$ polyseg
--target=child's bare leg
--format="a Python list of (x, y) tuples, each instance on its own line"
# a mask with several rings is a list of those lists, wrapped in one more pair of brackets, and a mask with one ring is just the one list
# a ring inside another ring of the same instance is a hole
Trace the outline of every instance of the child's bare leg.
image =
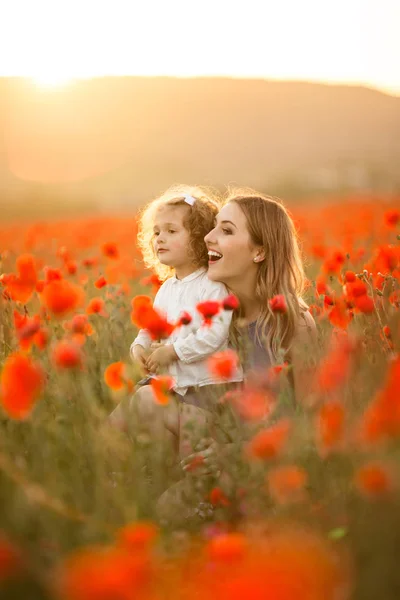
[[(157, 503), (157, 512), (160, 519), (171, 524), (179, 524), (182, 520), (192, 514), (198, 504), (204, 500), (207, 494), (207, 490), (214, 478), (212, 474), (199, 476), (195, 472), (197, 468), (201, 469), (201, 465), (193, 464), (193, 471), (189, 471), (177, 482), (168, 488), (160, 497)], [(211, 437), (212, 429), (212, 416), (209, 411), (187, 403), (179, 403), (179, 457), (180, 461), (199, 450), (201, 442)]]
[(144, 442), (150, 452), (149, 458), (155, 476), (163, 489), (167, 482), (160, 482), (170, 476), (176, 467), (178, 456), (179, 415), (177, 402), (172, 396), (168, 405), (162, 406), (156, 403), (150, 386), (143, 386), (137, 390), (133, 396), (122, 403), (111, 413), (109, 420), (112, 425), (127, 433), (138, 442)]

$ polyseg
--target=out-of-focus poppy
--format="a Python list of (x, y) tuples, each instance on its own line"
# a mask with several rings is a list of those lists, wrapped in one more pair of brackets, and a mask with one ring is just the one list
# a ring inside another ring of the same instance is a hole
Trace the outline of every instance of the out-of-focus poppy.
[(123, 362), (119, 361), (111, 364), (105, 369), (104, 375), (104, 379), (106, 383), (111, 389), (116, 390), (122, 389), (125, 385), (125, 377), (124, 379), (125, 366)]
[(169, 376), (156, 376), (158, 377), (153, 377), (150, 384), (152, 389), (154, 398), (156, 403), (163, 405), (169, 404), (169, 395), (175, 383), (174, 379)]
[(283, 418), (273, 425), (268, 428), (263, 430), (256, 434), (248, 444), (247, 449), (248, 456), (265, 460), (273, 459), (281, 453), (285, 446), (292, 426), (291, 420)]
[(83, 363), (83, 356), (81, 348), (79, 345), (70, 340), (61, 340), (55, 344), (52, 353), (52, 359), (55, 366), (60, 369), (66, 369), (81, 368)]
[(5, 361), (1, 377), (1, 386), (0, 391), (1, 401), (4, 409), (9, 416), (15, 419), (23, 419), (29, 416), (35, 403), (38, 399), (44, 387), (45, 377), (43, 370), (39, 364), (31, 360), (28, 356), (17, 353), (14, 353), (9, 355)]
[(213, 317), (214, 317), (221, 311), (221, 306), (220, 302), (212, 300), (208, 300), (197, 304), (196, 307), (197, 311), (202, 315), (203, 319), (203, 323), (206, 325), (211, 325)]
[(207, 366), (210, 372), (217, 378), (221, 380), (226, 380), (231, 379), (238, 367), (239, 362), (239, 358), (236, 352), (230, 349), (228, 349), (223, 351), (216, 353), (209, 357), (207, 361)]
[(267, 481), (269, 490), (274, 500), (279, 503), (283, 503), (296, 502), (305, 499), (304, 489), (308, 479), (306, 471), (301, 467), (294, 465), (285, 465), (270, 469), (267, 475)]
[(42, 301), (47, 310), (55, 317), (62, 318), (73, 312), (83, 304), (85, 295), (82, 288), (66, 280), (61, 280), (59, 281), (53, 281), (46, 285), (41, 296)]
[(287, 311), (287, 306), (285, 296), (281, 294), (279, 294), (270, 299), (269, 301), (269, 305), (273, 313), (286, 313)]

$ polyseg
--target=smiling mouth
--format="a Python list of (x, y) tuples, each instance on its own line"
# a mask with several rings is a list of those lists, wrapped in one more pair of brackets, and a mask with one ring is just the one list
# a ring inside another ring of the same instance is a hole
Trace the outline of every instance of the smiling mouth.
[(209, 264), (213, 264), (220, 260), (222, 258), (222, 254), (218, 252), (213, 250), (209, 250), (208, 252)]

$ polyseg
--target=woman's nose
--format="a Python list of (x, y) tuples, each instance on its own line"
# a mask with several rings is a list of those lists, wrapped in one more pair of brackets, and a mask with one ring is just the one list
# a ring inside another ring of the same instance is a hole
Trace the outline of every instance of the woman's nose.
[(214, 235), (213, 234), (215, 230), (216, 229), (212, 229), (204, 238), (204, 240), (206, 244), (209, 243), (213, 243), (214, 239)]

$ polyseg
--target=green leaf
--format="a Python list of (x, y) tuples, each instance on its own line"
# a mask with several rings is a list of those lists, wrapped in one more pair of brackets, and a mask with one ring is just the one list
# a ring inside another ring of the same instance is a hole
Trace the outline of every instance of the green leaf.
[(337, 540), (341, 539), (346, 536), (348, 532), (347, 528), (343, 527), (337, 527), (339, 528), (332, 529), (328, 534), (328, 538), (336, 541)]

